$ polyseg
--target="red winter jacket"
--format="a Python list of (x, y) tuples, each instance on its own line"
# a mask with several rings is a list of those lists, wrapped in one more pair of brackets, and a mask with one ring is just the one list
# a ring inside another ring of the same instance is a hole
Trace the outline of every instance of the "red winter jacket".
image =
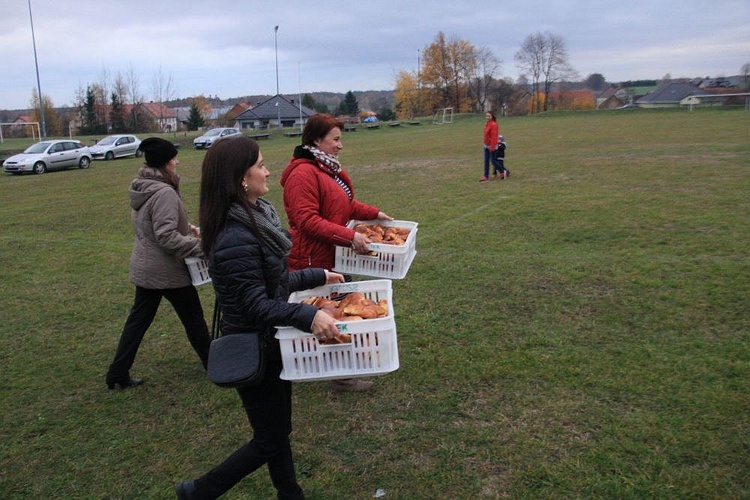
[(486, 122), (484, 130), (484, 145), (493, 151), (497, 149), (498, 141), (498, 127), (497, 122), (490, 120)]
[(351, 200), (329, 171), (319, 165), (312, 154), (298, 146), (295, 150), (294, 155), (282, 174), (281, 183), (283, 190), (284, 208), (288, 218), (293, 244), (288, 260), (289, 270), (297, 270), (309, 267), (321, 267), (328, 270), (334, 266), (336, 245), (349, 247), (354, 237), (354, 230), (345, 227), (349, 220), (375, 220), (381, 209), (358, 201), (354, 198), (354, 190), (348, 174), (342, 170), (339, 176), (348, 186), (352, 192)]

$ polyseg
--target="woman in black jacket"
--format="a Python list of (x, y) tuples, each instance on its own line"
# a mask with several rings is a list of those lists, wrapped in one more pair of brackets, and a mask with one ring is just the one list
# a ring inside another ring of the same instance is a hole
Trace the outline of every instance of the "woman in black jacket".
[(209, 271), (222, 314), (221, 325), (222, 335), (258, 332), (265, 338), (267, 363), (264, 379), (258, 384), (237, 389), (253, 430), (253, 438), (213, 469), (198, 479), (178, 484), (176, 490), (179, 499), (213, 499), (222, 495), (248, 474), (266, 464), (279, 499), (302, 499), (304, 495), (296, 480), (289, 437), (291, 430), (291, 383), (280, 379), (282, 364), (278, 341), (274, 337), (274, 326), (290, 326), (312, 333), (321, 341), (338, 335), (334, 319), (314, 306), (286, 302), (290, 292), (343, 281), (343, 275), (318, 268), (312, 268), (288, 273), (286, 259), (291, 247), (291, 239), (281, 225), (274, 207), (261, 197), (269, 191), (267, 181), (270, 174), (264, 163), (257, 143), (245, 135), (216, 142), (208, 151), (203, 161), (200, 200), (200, 216), (203, 251), (210, 258)]

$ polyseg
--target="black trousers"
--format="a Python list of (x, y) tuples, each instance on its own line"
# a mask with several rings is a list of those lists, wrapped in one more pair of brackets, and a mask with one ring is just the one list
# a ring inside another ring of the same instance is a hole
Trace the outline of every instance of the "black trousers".
[(166, 298), (172, 305), (184, 327), (188, 338), (193, 348), (200, 358), (205, 369), (207, 365), (209, 346), (211, 341), (199, 296), (195, 287), (191, 285), (187, 287), (172, 289), (148, 289), (136, 286), (135, 300), (122, 332), (113, 361), (109, 367), (106, 377), (107, 382), (115, 382), (129, 379), (129, 371), (133, 364), (139, 347), (146, 332), (152, 323), (161, 302), (162, 296)]
[(237, 390), (253, 430), (253, 436), (251, 440), (239, 448), (216, 467), (195, 481), (197, 499), (215, 499), (225, 493), (246, 476), (266, 464), (279, 499), (305, 499), (302, 490), (297, 483), (289, 437), (292, 429), (292, 383), (279, 378), (281, 367), (281, 360), (277, 350), (272, 350), (273, 355), (269, 355), (265, 378), (259, 385), (240, 388)]

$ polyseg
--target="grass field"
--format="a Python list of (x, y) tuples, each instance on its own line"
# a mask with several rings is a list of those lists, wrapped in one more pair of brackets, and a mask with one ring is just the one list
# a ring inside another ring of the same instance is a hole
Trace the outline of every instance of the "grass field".
[[(369, 499), (381, 488), (389, 499), (559, 498), (700, 498), (737, 499), (750, 497), (750, 269), (748, 259), (750, 200), (750, 115), (742, 110), (714, 111), (589, 112), (503, 119), (499, 125), (509, 144), (506, 159), (512, 178), (480, 184), (482, 116), (459, 116), (454, 124), (388, 127), (345, 134), (342, 159), (355, 183), (356, 195), (397, 218), (419, 222), (416, 259), (406, 279), (393, 283), (401, 369), (378, 380), (373, 394), (333, 394), (326, 383), (296, 383), (293, 446), (300, 481), (309, 499)], [(0, 498), (171, 498), (173, 483), (202, 475), (248, 438), (249, 428), (235, 393), (209, 384), (170, 306), (164, 305), (144, 342), (132, 373), (148, 382), (135, 390), (109, 392), (103, 379), (134, 294), (126, 276), (132, 239), (126, 190), (141, 160), (95, 162), (90, 169), (0, 178), (0, 287), (3, 302), (0, 341)], [(183, 197), (196, 221), (201, 153), (190, 148), (191, 136), (179, 134)], [(259, 143), (274, 178), (269, 199), (281, 208), (280, 174), (298, 140), (277, 135)], [(226, 498), (274, 499), (268, 472), (261, 470), (241, 482)], [(199, 288), (209, 321), (214, 296), (209, 285)]]

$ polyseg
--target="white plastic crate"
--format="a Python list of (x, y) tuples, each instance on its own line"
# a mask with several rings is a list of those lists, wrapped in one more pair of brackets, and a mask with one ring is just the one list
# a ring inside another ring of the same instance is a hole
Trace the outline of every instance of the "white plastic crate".
[(385, 226), (407, 228), (410, 232), (404, 245), (393, 245), (378, 243), (373, 243), (369, 245), (372, 255), (365, 255), (357, 254), (352, 248), (336, 246), (334, 270), (341, 273), (381, 278), (400, 279), (404, 278), (416, 255), (416, 239), (418, 226), (417, 222), (395, 220), (391, 221), (380, 220), (366, 221), (353, 220), (348, 223), (347, 227), (352, 228), (358, 223), (377, 224)]
[(190, 257), (185, 259), (185, 262), (188, 268), (191, 278), (192, 283), (195, 287), (212, 281), (208, 271), (208, 261), (204, 259), (195, 257)]
[(388, 316), (381, 318), (338, 323), (340, 331), (351, 336), (351, 343), (325, 345), (318, 342), (315, 336), (291, 327), (279, 327), (276, 336), (280, 343), (283, 367), (280, 377), (285, 380), (298, 381), (309, 381), (364, 377), (383, 375), (398, 370), (399, 364), (397, 338), (390, 280), (373, 280), (367, 281), (328, 285), (291, 294), (289, 302), (300, 302), (309, 297), (335, 298), (336, 294), (359, 292), (376, 302), (383, 299), (388, 300)]

